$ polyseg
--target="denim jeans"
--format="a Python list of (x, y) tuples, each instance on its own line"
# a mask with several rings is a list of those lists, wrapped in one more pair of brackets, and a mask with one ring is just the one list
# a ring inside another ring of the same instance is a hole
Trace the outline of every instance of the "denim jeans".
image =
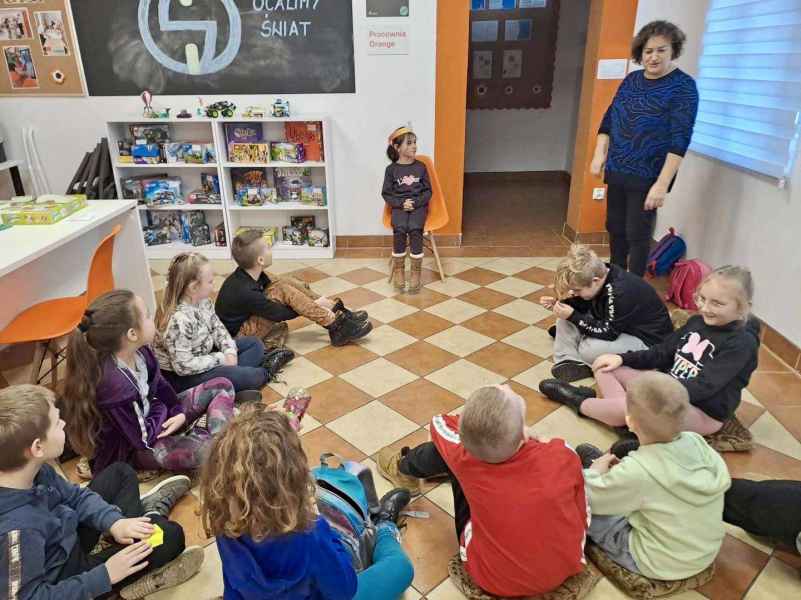
[(235, 340), (238, 351), (238, 362), (237, 366), (222, 365), (205, 372), (191, 375), (181, 376), (169, 371), (163, 371), (164, 376), (177, 392), (181, 392), (215, 378), (220, 377), (228, 379), (233, 385), (236, 392), (244, 390), (259, 390), (267, 383), (269, 375), (267, 370), (262, 366), (265, 348), (263, 342), (255, 337), (242, 337)]

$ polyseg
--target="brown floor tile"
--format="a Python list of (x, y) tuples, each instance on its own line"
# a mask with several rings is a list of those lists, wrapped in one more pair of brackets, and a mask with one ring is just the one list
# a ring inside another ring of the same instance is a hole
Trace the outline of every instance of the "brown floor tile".
[(559, 408), (559, 404), (546, 398), (537, 391), (516, 382), (512, 381), (507, 384), (525, 400), (527, 408), (526, 421), (527, 426), (534, 425), (543, 418)]
[(372, 397), (338, 377), (334, 377), (309, 388), (312, 398), (308, 411), (314, 418), (324, 424), (348, 413), (372, 401)]
[(727, 452), (722, 455), (729, 469), (731, 477), (738, 478), (744, 477), (749, 473), (758, 473), (774, 478), (784, 479), (801, 480), (801, 462), (781, 453), (755, 443), (754, 449), (748, 452)]
[(496, 342), (470, 355), (466, 356), (466, 360), (499, 374), (509, 379), (541, 362), (542, 358), (500, 342)]
[(555, 273), (552, 271), (538, 267), (533, 267), (526, 270), (515, 274), (515, 277), (534, 283), (546, 286), (553, 286)]
[(327, 346), (306, 355), (305, 357), (333, 375), (339, 375), (360, 366), (377, 358), (376, 354), (358, 344), (350, 344), (340, 347)]
[(425, 376), (458, 360), (458, 357), (438, 347), (423, 341), (419, 341), (385, 356), (387, 360), (421, 377)]
[(771, 327), (765, 327), (765, 331), (763, 344), (768, 347), (780, 358), (785, 362), (794, 366), (798, 363), (799, 349), (791, 342)]
[(421, 310), (448, 300), (450, 297), (425, 287), (423, 287), (417, 294), (400, 294), (394, 297), (394, 299), (414, 307), (421, 309)]
[(376, 258), (389, 257), (391, 254), (391, 248), (348, 248), (344, 249), (337, 249), (335, 256), (337, 258)]
[(359, 450), (325, 427), (321, 427), (311, 432), (301, 436), (302, 445), (310, 467), (318, 466), (321, 454), (329, 452), (337, 454), (349, 460), (353, 460), (360, 461), (367, 457)]
[(384, 273), (365, 267), (337, 276), (340, 278), (361, 286), (387, 277)]
[(552, 297), (556, 297), (556, 291), (551, 287), (546, 287), (523, 297), (527, 300), (539, 304), (540, 298), (544, 296)]
[(193, 494), (187, 494), (179, 500), (173, 508), (170, 514), (170, 520), (174, 521), (180, 524), (184, 531), (186, 546), (197, 545), (205, 546), (213, 540), (203, 530), (199, 513), (199, 503)]
[(436, 587), (448, 577), (447, 568), (448, 561), (458, 550), (458, 546), (453, 518), (425, 497), (420, 497), (409, 505), (409, 510), (429, 512), (429, 519), (408, 519), (406, 530), (403, 535), (402, 545), (414, 566), (414, 573), (413, 587), (425, 595)]
[(308, 283), (313, 283), (329, 277), (329, 275), (323, 272), (313, 268), (308, 268), (296, 271), (286, 274)]
[[(426, 268), (421, 268), (421, 284), (426, 285), (441, 280), (440, 274), (437, 271)], [(407, 278), (408, 276), (408, 270), (407, 272)]]
[(548, 330), (552, 326), (556, 324), (558, 318), (554, 315), (552, 315), (534, 324), (537, 327)]
[(768, 562), (769, 556), (749, 545), (727, 534), (720, 552), (715, 562), (716, 570), (714, 578), (708, 583), (698, 589), (700, 593), (713, 600), (739, 599), (743, 597), (750, 586)]
[(525, 324), (500, 314), (490, 311), (477, 316), (463, 323), (462, 326), (497, 340), (502, 339), (525, 328)]
[(265, 386), (261, 391), (262, 401), (265, 404), (270, 405), (284, 398), (276, 391), (269, 387)]
[(760, 346), (759, 353), (759, 362), (756, 373), (765, 372), (782, 372), (786, 373), (791, 371), (790, 367), (789, 367), (772, 352), (763, 346)]
[(774, 406), (769, 409), (771, 414), (798, 440), (801, 441), (801, 405), (795, 406)]
[(782, 374), (768, 373), (757, 373), (752, 376), (748, 389), (763, 405), (769, 409), (778, 406), (801, 406), (801, 376), (793, 373)]
[[(290, 332), (300, 329), (307, 326), (313, 322), (303, 317), (298, 317), (287, 322), (288, 328)], [(287, 345), (291, 347), (291, 334), (290, 336)]]
[(740, 405), (736, 411), (736, 417), (747, 429), (765, 412), (764, 408), (755, 405), (748, 402), (741, 402)]
[(796, 551), (783, 548), (778, 548), (774, 550), (773, 556), (784, 562), (800, 572), (801, 572), (801, 556)]
[(461, 295), (459, 299), (473, 304), (489, 310), (493, 309), (506, 304), (514, 300), (513, 296), (487, 288), (483, 287)]
[(428, 424), (433, 416), (448, 413), (463, 404), (463, 400), (458, 396), (424, 379), (419, 379), (379, 398), (382, 403), (422, 426)]
[(419, 339), (424, 339), (453, 326), (453, 323), (447, 320), (430, 313), (422, 310), (392, 322), (392, 327)]
[(341, 298), (345, 306), (350, 309), (358, 309), (362, 307), (379, 301), (385, 298), (382, 295), (365, 288), (359, 287), (342, 293), (337, 297)]
[(501, 279), (505, 276), (497, 272), (476, 267), (459, 273), (453, 276), (480, 286), (485, 286)]

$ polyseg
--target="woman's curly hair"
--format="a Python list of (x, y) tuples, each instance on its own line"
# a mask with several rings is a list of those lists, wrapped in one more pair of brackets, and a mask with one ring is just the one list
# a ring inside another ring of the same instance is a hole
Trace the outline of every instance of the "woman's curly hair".
[(670, 41), (672, 49), (672, 59), (677, 59), (682, 53), (684, 44), (686, 40), (686, 36), (680, 28), (674, 24), (663, 20), (659, 20), (650, 22), (641, 28), (632, 41), (631, 50), (631, 58), (638, 64), (642, 64), (642, 57), (644, 49), (649, 39), (655, 36), (660, 36), (664, 37)]
[(214, 440), (201, 476), (201, 514), (203, 526), (208, 535), (235, 537), (248, 535), (257, 542), (269, 537), (311, 529), (316, 517), (314, 506), (314, 486), (300, 440), (286, 416), (260, 403), (256, 403), (245, 407)]

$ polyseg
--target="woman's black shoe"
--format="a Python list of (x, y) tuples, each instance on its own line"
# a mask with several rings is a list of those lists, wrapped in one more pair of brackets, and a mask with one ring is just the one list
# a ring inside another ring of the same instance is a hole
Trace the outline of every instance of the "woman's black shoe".
[(588, 378), (592, 378), (594, 374), (590, 366), (583, 363), (569, 360), (556, 363), (551, 370), (553, 377), (567, 383), (571, 383), (577, 381)]
[(569, 384), (555, 379), (545, 379), (539, 383), (539, 391), (550, 399), (559, 402), (568, 406), (574, 410), (580, 415), (580, 407), (584, 400), (595, 396), (595, 392), (592, 388), (575, 386)]

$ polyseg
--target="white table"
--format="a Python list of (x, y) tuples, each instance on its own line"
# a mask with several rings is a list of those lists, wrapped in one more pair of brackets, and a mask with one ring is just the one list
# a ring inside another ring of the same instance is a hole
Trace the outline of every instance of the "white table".
[(135, 200), (90, 200), (87, 207), (53, 225), (15, 226), (0, 232), (0, 328), (4, 327), (18, 314), (35, 303), (58, 297), (79, 295), (85, 291), (91, 258), (100, 241), (119, 223), (123, 227), (114, 242), (113, 269), (116, 287), (130, 289), (144, 299), (152, 314), (155, 310), (155, 299)]

